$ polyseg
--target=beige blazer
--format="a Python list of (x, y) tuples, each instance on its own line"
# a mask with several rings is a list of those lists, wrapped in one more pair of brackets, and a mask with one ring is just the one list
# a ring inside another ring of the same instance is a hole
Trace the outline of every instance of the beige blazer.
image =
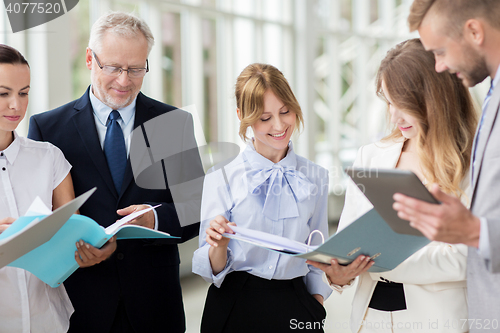
[[(467, 317), (466, 265), (467, 257), (467, 247), (463, 245), (454, 245), (438, 242), (433, 242), (414, 254), (392, 271), (380, 273), (363, 273), (358, 279), (358, 284), (352, 304), (351, 325), (352, 332), (359, 332), (375, 286), (381, 277), (391, 281), (403, 283), (406, 299), (407, 310), (392, 312), (394, 323), (400, 322), (407, 326), (411, 325), (417, 332), (467, 332), (467, 325), (462, 325)], [(359, 149), (354, 165), (358, 167), (381, 168), (395, 168), (402, 151), (403, 141), (384, 143), (380, 142), (364, 146)], [(344, 208), (339, 223), (339, 230), (344, 228), (373, 207), (351, 179), (347, 189)], [(470, 192), (468, 184), (463, 184), (466, 193)], [(464, 182), (469, 182), (469, 177), (465, 178)]]

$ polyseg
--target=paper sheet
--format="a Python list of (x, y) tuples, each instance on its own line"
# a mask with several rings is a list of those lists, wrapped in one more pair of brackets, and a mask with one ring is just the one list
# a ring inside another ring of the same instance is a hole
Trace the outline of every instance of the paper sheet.
[(317, 246), (309, 246), (303, 243), (283, 237), (255, 230), (234, 226), (229, 226), (236, 234), (224, 233), (224, 237), (246, 241), (255, 245), (288, 253), (299, 254), (310, 252), (317, 248)]

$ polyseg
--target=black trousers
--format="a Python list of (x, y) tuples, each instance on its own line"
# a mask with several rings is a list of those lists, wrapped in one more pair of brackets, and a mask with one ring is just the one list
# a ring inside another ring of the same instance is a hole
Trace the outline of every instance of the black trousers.
[(299, 331), (312, 332), (323, 332), (324, 319), (326, 318), (326, 310), (307, 290), (302, 277), (289, 280), (268, 280), (260, 278), (245, 272), (233, 272), (228, 274), (220, 288), (211, 285), (208, 292), (202, 319), (201, 328), (201, 333), (258, 333), (295, 332)]

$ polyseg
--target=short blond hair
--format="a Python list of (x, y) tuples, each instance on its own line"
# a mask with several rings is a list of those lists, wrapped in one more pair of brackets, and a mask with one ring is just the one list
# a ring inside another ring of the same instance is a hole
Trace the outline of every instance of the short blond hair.
[(235, 92), (237, 107), (240, 111), (241, 120), (239, 134), (244, 141), (248, 140), (246, 134), (248, 127), (253, 125), (262, 115), (264, 111), (264, 95), (269, 89), (273, 92), (279, 100), (283, 102), (288, 109), (296, 115), (296, 128), (299, 128), (303, 123), (303, 115), (299, 104), (288, 82), (281, 71), (272, 65), (266, 64), (254, 63), (246, 67), (238, 76), (235, 88)]
[(453, 37), (461, 37), (464, 24), (468, 20), (474, 18), (482, 18), (493, 27), (500, 30), (500, 0), (415, 0), (411, 6), (408, 21), (410, 32), (419, 29), (425, 17), (430, 11), (439, 14), (440, 18), (446, 18), (445, 25), (446, 32)]

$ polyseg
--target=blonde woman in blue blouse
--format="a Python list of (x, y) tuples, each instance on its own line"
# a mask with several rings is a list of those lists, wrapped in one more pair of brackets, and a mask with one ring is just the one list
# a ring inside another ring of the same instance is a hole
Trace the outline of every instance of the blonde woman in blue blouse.
[[(313, 230), (318, 230), (328, 236), (327, 213), (328, 175), (327, 170), (295, 154), (290, 137), (303, 121), (300, 107), (288, 83), (281, 72), (271, 65), (253, 64), (246, 67), (237, 79), (236, 88), (237, 114), (241, 122), (239, 134), (248, 144), (245, 150), (224, 167), (214, 169), (206, 176), (203, 192), (200, 234), (200, 248), (195, 252), (193, 260), (193, 272), (202, 276), (205, 280), (213, 283), (208, 292), (201, 328), (201, 332), (280, 332), (293, 331), (301, 326), (311, 328), (311, 332), (321, 332), (326, 314), (322, 304), (332, 291), (322, 280), (322, 271), (306, 264), (305, 260), (269, 251), (253, 245), (221, 237), (223, 232), (231, 232), (230, 223), (243, 227), (266, 232), (305, 243)], [(368, 261), (357, 260), (351, 267), (355, 266), (361, 273)], [(254, 138), (248, 139), (246, 135), (248, 127), (252, 127)]]

